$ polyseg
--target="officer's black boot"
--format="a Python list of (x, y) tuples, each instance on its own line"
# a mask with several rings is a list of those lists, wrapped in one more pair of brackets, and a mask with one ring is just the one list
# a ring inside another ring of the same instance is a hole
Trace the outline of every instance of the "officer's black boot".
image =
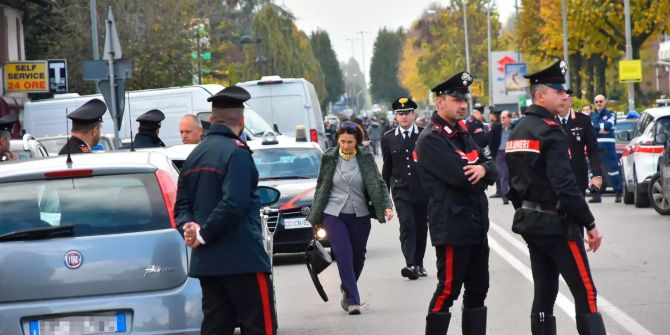
[(556, 321), (555, 316), (541, 313), (531, 315), (531, 329), (532, 335), (556, 335)]
[(602, 201), (600, 192), (597, 192), (593, 194), (591, 199), (587, 202), (592, 203), (601, 203)]
[(451, 313), (429, 313), (426, 318), (426, 328), (425, 335), (446, 335), (450, 323)]
[(576, 321), (578, 333), (581, 335), (607, 335), (604, 323), (602, 317), (600, 313), (596, 312), (597, 313), (585, 314), (580, 314), (576, 316)]
[(463, 308), (462, 313), (462, 335), (486, 335), (487, 311), (487, 306), (483, 306), (478, 308)]

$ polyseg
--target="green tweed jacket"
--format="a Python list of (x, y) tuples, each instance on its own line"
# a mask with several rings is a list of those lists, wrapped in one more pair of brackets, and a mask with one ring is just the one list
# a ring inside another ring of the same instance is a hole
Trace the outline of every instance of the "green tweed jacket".
[[(366, 198), (370, 205), (370, 217), (376, 219), (381, 223), (386, 222), (384, 212), (386, 208), (392, 208), (391, 202), (385, 182), (384, 182), (375, 162), (374, 157), (371, 152), (358, 145), (356, 157), (364, 184)], [(320, 168), (312, 207), (306, 219), (313, 225), (319, 225), (322, 223), (324, 211), (328, 201), (333, 184), (332, 180), (336, 170), (337, 163), (339, 156), (339, 145), (328, 150), (322, 155)]]

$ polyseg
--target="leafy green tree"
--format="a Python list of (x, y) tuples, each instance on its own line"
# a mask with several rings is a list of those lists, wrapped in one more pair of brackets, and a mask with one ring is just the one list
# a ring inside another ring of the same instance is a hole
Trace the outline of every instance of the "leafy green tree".
[(370, 68), (370, 93), (374, 101), (388, 104), (399, 96), (404, 96), (408, 95), (407, 90), (401, 86), (398, 77), (398, 70), (403, 49), (404, 39), (405, 32), (400, 28), (394, 32), (383, 27), (378, 32), (373, 51)]
[(345, 90), (345, 95), (348, 107), (351, 107), (356, 115), (362, 110), (367, 108), (369, 104), (367, 100), (367, 92), (365, 80), (363, 74), (357, 61), (352, 56), (347, 63), (342, 63), (341, 67), (344, 78)]
[(325, 77), (325, 81), (327, 93), (326, 97), (323, 100), (322, 110), (325, 110), (326, 105), (330, 102), (337, 102), (344, 91), (344, 84), (342, 75), (336, 55), (332, 47), (328, 33), (323, 30), (318, 30), (311, 34), (310, 41), (314, 55), (319, 62)]

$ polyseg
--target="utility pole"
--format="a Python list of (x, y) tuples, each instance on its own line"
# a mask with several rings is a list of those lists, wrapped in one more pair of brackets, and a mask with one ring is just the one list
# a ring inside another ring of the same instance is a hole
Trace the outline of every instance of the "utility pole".
[[(97, 5), (96, 0), (90, 0), (89, 5), (90, 9), (91, 23), (92, 45), (92, 52), (93, 60), (100, 60), (99, 53), (98, 39), (97, 20)], [(100, 89), (96, 82), (96, 93), (100, 94)]]
[[(631, 31), (630, 8), (630, 0), (624, 0), (625, 29), (626, 37), (626, 60), (633, 60), (631, 37)], [(629, 112), (635, 111), (634, 85), (633, 83), (628, 83), (628, 96)]]
[[(568, 66), (569, 65), (568, 56), (568, 44), (567, 11), (566, 4), (565, 0), (561, 0), (562, 12), (562, 17), (563, 39), (563, 48), (564, 60)], [(569, 89), (570, 85), (570, 76), (568, 71), (566, 78), (566, 85)]]
[[(518, 0), (515, 0), (515, 8), (516, 22), (517, 30), (518, 32), (519, 22), (520, 20), (519, 15), (519, 11)], [(517, 56), (517, 62), (520, 63), (521, 63), (520, 51), (519, 43), (520, 43), (517, 38), (516, 48)]]
[(360, 31), (358, 32), (361, 36), (361, 43), (362, 49), (361, 47), (362, 55), (362, 64), (363, 80), (365, 84), (366, 89), (367, 88), (366, 73), (365, 56), (365, 52), (364, 35), (368, 32), (364, 31)]
[[(469, 46), (468, 37), (467, 14), (467, 3), (466, 5), (467, 0), (463, 0), (462, 4), (463, 10), (464, 30), (465, 48), (466, 68), (468, 73), (470, 73)], [(469, 109), (468, 113), (472, 112), (473, 105), (472, 96), (470, 95), (468, 99), (468, 103)]]
[(488, 75), (488, 87), (489, 105), (493, 107), (493, 99), (492, 78), (493, 76), (492, 71), (491, 58), (492, 60), (491, 39), (491, 26), (490, 13), (492, 4), (492, 0), (489, 0), (486, 7), (487, 15), (487, 53)]
[(355, 38), (347, 38), (347, 42), (348, 40), (351, 44), (351, 58), (354, 58), (355, 60), (354, 53), (354, 42), (358, 40)]
[(201, 48), (200, 43), (201, 45), (200, 38), (200, 25), (199, 23), (196, 29), (196, 41), (197, 45), (196, 50), (197, 68), (198, 76), (198, 85), (202, 85), (201, 66)]

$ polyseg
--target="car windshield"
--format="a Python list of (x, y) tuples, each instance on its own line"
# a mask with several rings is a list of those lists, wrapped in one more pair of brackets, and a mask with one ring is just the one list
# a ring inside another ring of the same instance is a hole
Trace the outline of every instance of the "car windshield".
[[(256, 112), (248, 106), (245, 106), (244, 115), (244, 123), (246, 130), (256, 136), (261, 136), (267, 131), (273, 131), (272, 127)], [(196, 114), (199, 120), (209, 122), (209, 117), (212, 112), (203, 112)]]
[(316, 178), (319, 172), (321, 151), (310, 148), (270, 148), (268, 149), (260, 149), (254, 150), (253, 157), (254, 161), (259, 172), (259, 177), (261, 180), (274, 179), (287, 179)]
[[(637, 120), (632, 122), (618, 122), (615, 128), (615, 133), (618, 133), (624, 131), (629, 131), (631, 134), (631, 138), (637, 124)], [(625, 141), (620, 139), (616, 136), (616, 143), (621, 144), (626, 144), (630, 141)]]
[(42, 143), (45, 147), (49, 153), (58, 153), (64, 145), (66, 141), (66, 137), (59, 137), (61, 138), (55, 137), (57, 138), (47, 138), (39, 139), (40, 143)]
[(148, 173), (138, 174), (112, 175), (70, 179), (54, 179), (14, 182), (0, 184), (0, 235), (20, 230), (55, 227), (69, 225), (73, 225), (76, 236), (135, 232), (171, 228), (170, 222), (164, 200), (155, 175)]

